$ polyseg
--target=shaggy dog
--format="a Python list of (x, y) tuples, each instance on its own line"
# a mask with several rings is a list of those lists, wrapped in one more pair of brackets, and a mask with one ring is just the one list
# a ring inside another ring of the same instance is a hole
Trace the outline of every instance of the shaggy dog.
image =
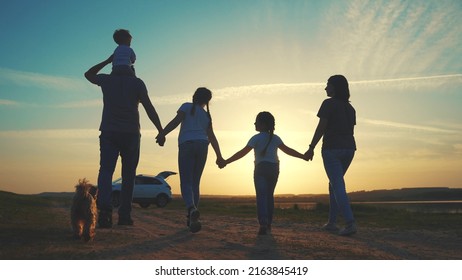
[(75, 239), (82, 239), (86, 242), (92, 240), (95, 236), (95, 231), (97, 212), (96, 200), (98, 191), (96, 187), (88, 183), (87, 179), (79, 180), (79, 184), (75, 186), (75, 192), (72, 203), (71, 210), (71, 222), (73, 231), (73, 235)]

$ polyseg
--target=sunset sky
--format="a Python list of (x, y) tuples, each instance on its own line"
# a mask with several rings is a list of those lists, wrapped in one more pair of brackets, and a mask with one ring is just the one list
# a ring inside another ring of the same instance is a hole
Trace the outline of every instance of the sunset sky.
[[(196, 87), (206, 86), (214, 93), (211, 106), (214, 128), (225, 158), (242, 148), (255, 133), (253, 124), (258, 111), (270, 111), (276, 117), (276, 132), (285, 144), (303, 153), (307, 150), (318, 121), (316, 114), (325, 97), (325, 81), (333, 74), (344, 74), (350, 82), (351, 101), (357, 112), (356, 140), (359, 149), (346, 177), (348, 191), (435, 186), (462, 188), (462, 4), (461, 0), (409, 1), (296, 1), (173, 0), (157, 1), (31, 1), (4, 1), (0, 10), (1, 40), (0, 71), (0, 190), (26, 194), (72, 191), (79, 178), (85, 177), (96, 184), (99, 162), (99, 128), (102, 106), (101, 88), (86, 82), (83, 73), (112, 54), (116, 46), (112, 38), (115, 28), (129, 29), (133, 37), (132, 46), (137, 55), (136, 74), (145, 81), (152, 101), (164, 126), (172, 119), (182, 102), (189, 102)], [(208, 162), (202, 178), (202, 194), (253, 195), (253, 153), (221, 170), (215, 164), (215, 155), (210, 147)], [(323, 168), (319, 145), (316, 149), (314, 161), (306, 162), (280, 153), (281, 170), (276, 194), (327, 193), (327, 178)], [(137, 173), (154, 174), (166, 170), (177, 171), (177, 129), (170, 134), (164, 147), (155, 144), (156, 131), (140, 105), (142, 133), (141, 156)], [(179, 175), (168, 179), (175, 194), (179, 193)], [(119, 164), (113, 179), (120, 177)], [(110, 65), (101, 72), (110, 73)]]

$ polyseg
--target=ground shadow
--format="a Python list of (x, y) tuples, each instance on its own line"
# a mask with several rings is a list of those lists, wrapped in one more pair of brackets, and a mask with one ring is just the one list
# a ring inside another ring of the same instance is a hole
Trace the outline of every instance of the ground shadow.
[(277, 242), (273, 235), (269, 234), (270, 235), (262, 235), (256, 237), (254, 246), (251, 249), (248, 255), (248, 258), (254, 260), (264, 260), (285, 259), (278, 248)]

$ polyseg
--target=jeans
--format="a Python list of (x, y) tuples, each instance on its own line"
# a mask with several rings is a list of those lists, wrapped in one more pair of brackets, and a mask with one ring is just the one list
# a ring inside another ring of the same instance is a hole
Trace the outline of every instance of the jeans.
[(343, 216), (347, 225), (354, 223), (354, 219), (347, 193), (346, 192), (346, 187), (344, 179), (344, 176), (354, 157), (355, 151), (354, 149), (328, 149), (322, 150), (322, 154), (325, 170), (329, 179), (329, 195), (330, 199), (329, 216), (328, 222), (334, 224), (337, 222), (337, 217), (339, 213)]
[(271, 225), (272, 223), (274, 208), (274, 191), (278, 180), (279, 172), (279, 164), (275, 163), (265, 162), (261, 162), (255, 166), (254, 175), (254, 183), (256, 192), (257, 212), (258, 221), (260, 225)]
[(199, 204), (200, 194), (200, 180), (206, 163), (208, 151), (208, 141), (198, 140), (196, 141), (187, 141), (179, 145), (179, 150), (178, 159), (181, 191), (183, 199), (186, 205), (187, 209), (193, 208), (197, 208)]
[(118, 158), (120, 154), (122, 161), (122, 185), (120, 197), (119, 218), (130, 218), (132, 208), (131, 203), (132, 203), (133, 191), (136, 173), (136, 169), (138, 164), (140, 151), (140, 133), (129, 133), (106, 131), (102, 131), (100, 137), (100, 166), (98, 178), (98, 191), (97, 204), (99, 209), (112, 210), (111, 196), (112, 192), (112, 180)]

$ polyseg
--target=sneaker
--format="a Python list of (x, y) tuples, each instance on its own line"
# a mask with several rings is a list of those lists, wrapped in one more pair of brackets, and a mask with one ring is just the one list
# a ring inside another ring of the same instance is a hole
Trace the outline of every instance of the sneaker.
[(323, 230), (331, 232), (338, 231), (339, 231), (339, 229), (335, 224), (331, 223), (327, 223), (325, 224), (320, 228)]
[(339, 235), (344, 236), (349, 236), (355, 234), (357, 231), (356, 225), (353, 223), (349, 225), (348, 225), (343, 229), (339, 232)]
[(195, 208), (191, 208), (189, 212), (189, 217), (188, 222), (189, 220), (188, 227), (189, 227), (191, 232), (194, 233), (195, 233), (201, 230), (201, 224), (199, 220), (200, 214), (200, 212)]
[(123, 225), (132, 226), (134, 225), (134, 221), (130, 218), (120, 218), (119, 216), (118, 225)]
[(110, 210), (99, 210), (98, 217), (98, 227), (101, 228), (112, 228), (112, 211)]
[(258, 233), (258, 235), (266, 235), (268, 234), (268, 230), (267, 226), (260, 226)]

